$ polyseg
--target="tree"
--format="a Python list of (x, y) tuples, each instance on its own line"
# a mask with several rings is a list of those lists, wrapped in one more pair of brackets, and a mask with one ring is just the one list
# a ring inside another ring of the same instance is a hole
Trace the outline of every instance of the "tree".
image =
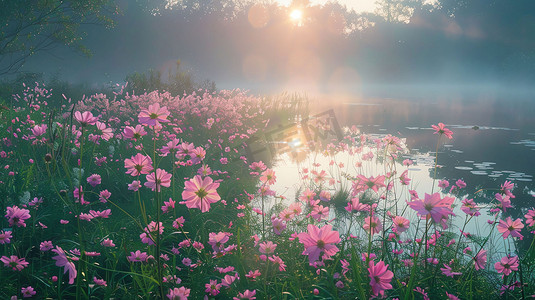
[(59, 45), (65, 45), (81, 52), (86, 55), (90, 56), (90, 51), (81, 43), (85, 33), (81, 25), (94, 24), (108, 26), (113, 26), (112, 16), (118, 13), (118, 9), (113, 0), (0, 0), (0, 45), (0, 75), (15, 74), (24, 64), (28, 58), (37, 52), (49, 50)]

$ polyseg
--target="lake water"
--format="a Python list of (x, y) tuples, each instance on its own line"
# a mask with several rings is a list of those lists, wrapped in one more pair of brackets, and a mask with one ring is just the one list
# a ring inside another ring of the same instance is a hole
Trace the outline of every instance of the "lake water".
[[(472, 233), (485, 234), (488, 230), (486, 221), (493, 218), (486, 208), (494, 192), (490, 191), (485, 195), (480, 193), (474, 195), (475, 191), (486, 188), (499, 189), (501, 184), (506, 180), (512, 181), (516, 186), (513, 192), (516, 197), (512, 203), (514, 207), (506, 212), (514, 218), (523, 216), (529, 207), (535, 207), (535, 184), (533, 180), (535, 173), (535, 98), (525, 95), (514, 97), (473, 93), (466, 96), (461, 95), (402, 98), (359, 96), (318, 96), (310, 97), (310, 115), (332, 110), (337, 121), (342, 129), (355, 125), (364, 133), (379, 137), (390, 134), (406, 139), (406, 143), (411, 152), (402, 156), (413, 160), (417, 163), (409, 168), (409, 176), (413, 178), (410, 188), (416, 190), (421, 197), (433, 189), (434, 156), (438, 136), (433, 134), (431, 124), (445, 123), (453, 132), (453, 139), (442, 138), (439, 146), (437, 179), (447, 178), (452, 185), (458, 179), (463, 179), (468, 185), (459, 198), (473, 198), (482, 208), (479, 221), (469, 223), (465, 230)], [(294, 159), (286, 152), (278, 156), (275, 166), (277, 181), (273, 189), (292, 201), (302, 186), (303, 167), (313, 171), (315, 163), (318, 171), (324, 169), (336, 173), (330, 165), (331, 160), (349, 167), (361, 159), (344, 153), (329, 158), (316, 153)], [(464, 213), (459, 210), (459, 202), (454, 211), (458, 216), (452, 226), (462, 228), (464, 221)], [(503, 239), (498, 233), (490, 240), (496, 246), (495, 251), (504, 250)], [(376, 174), (385, 174), (384, 170), (373, 171), (374, 161), (364, 164), (362, 168)], [(337, 213), (333, 208), (330, 213), (330, 218), (337, 218)], [(406, 167), (396, 164), (399, 175)], [(348, 171), (351, 176), (357, 176), (358, 170)], [(417, 219), (413, 212), (409, 212), (409, 216), (413, 221)], [(399, 205), (410, 199), (406, 194)], [(435, 181), (434, 192), (438, 191)], [(334, 220), (342, 223), (345, 220)]]

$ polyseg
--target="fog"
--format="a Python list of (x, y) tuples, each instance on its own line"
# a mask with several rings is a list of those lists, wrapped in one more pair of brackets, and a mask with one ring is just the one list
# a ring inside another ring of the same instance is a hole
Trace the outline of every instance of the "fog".
[(312, 94), (338, 94), (398, 96), (409, 93), (415, 96), (448, 92), (470, 92), (474, 91), (528, 93), (535, 79), (535, 54), (532, 49), (535, 44), (535, 16), (529, 12), (535, 9), (533, 1), (472, 1), (470, 5), (463, 5), (461, 1), (445, 0), (432, 5), (415, 2), (410, 6), (385, 7), (374, 14), (350, 12), (338, 4), (299, 6), (305, 16), (297, 23), (288, 16), (293, 7), (252, 4), (226, 12), (186, 9), (160, 9), (155, 13), (154, 7), (132, 1), (119, 2), (123, 14), (115, 18), (116, 26), (110, 29), (88, 25), (82, 28), (88, 33), (82, 40), (94, 54), (89, 58), (66, 47), (57, 47), (52, 51), (40, 52), (30, 58), (20, 71), (40, 72), (70, 81), (98, 84), (124, 81), (126, 75), (151, 69), (160, 70), (164, 76), (177, 60), (197, 78), (213, 80), (220, 89), (242, 88), (257, 93), (275, 93), (285, 91), (306, 92)]

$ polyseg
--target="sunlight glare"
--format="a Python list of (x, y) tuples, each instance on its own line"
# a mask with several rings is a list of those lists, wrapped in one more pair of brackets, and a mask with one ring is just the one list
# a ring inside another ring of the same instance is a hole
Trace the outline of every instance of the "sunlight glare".
[(297, 22), (301, 21), (303, 14), (301, 10), (297, 9), (296, 9), (292, 11), (290, 15), (291, 19)]

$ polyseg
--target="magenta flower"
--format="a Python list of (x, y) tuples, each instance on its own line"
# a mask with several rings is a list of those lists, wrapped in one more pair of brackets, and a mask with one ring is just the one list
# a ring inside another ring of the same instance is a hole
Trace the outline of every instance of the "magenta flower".
[(141, 182), (137, 180), (134, 180), (132, 183), (128, 184), (128, 190), (137, 191), (138, 191), (141, 186)]
[(406, 203), (413, 209), (416, 210), (419, 215), (424, 218), (429, 214), (437, 224), (444, 218), (447, 218), (448, 215), (454, 215), (450, 207), (453, 202), (456, 199), (452, 197), (447, 197), (441, 198), (439, 193), (434, 193), (432, 196), (426, 193), (424, 200), (418, 199), (414, 201)]
[(13, 206), (11, 207), (7, 207), (7, 212), (5, 216), (8, 220), (10, 226), (26, 227), (26, 225), (25, 220), (30, 218), (31, 217), (29, 213), (30, 211), (26, 209), (21, 209), (17, 206)]
[(447, 129), (443, 123), (439, 123), (438, 125), (432, 125), (432, 127), (435, 131), (434, 134), (437, 134), (444, 135), (450, 139), (452, 139), (452, 135), (453, 133), (451, 130)]
[(126, 173), (126, 174), (130, 174), (132, 176), (137, 176), (141, 174), (149, 174), (149, 172), (153, 170), (152, 163), (152, 159), (148, 156), (143, 155), (140, 153), (138, 153), (134, 156), (130, 158), (132, 159), (125, 159), (124, 164), (125, 162), (125, 168), (127, 168), (128, 169)]
[(221, 199), (216, 190), (219, 186), (219, 183), (215, 183), (210, 177), (206, 177), (203, 179), (200, 175), (195, 175), (194, 178), (186, 182), (185, 183), (185, 188), (182, 194), (182, 196), (185, 201), (180, 202), (180, 204), (185, 204), (189, 208), (196, 208), (201, 209), (202, 212), (206, 212), (210, 210), (210, 204), (218, 201)]
[(285, 221), (279, 218), (273, 218), (272, 221), (273, 230), (275, 234), (279, 235), (285, 230), (287, 226)]
[(270, 241), (266, 241), (268, 242), (264, 242), (260, 243), (260, 246), (259, 251), (267, 255), (274, 253), (277, 246), (277, 245)]
[(10, 239), (12, 238), (12, 235), (11, 231), (0, 231), (0, 244), (6, 244), (10, 243)]
[(321, 205), (317, 205), (315, 206), (314, 206), (310, 216), (318, 221), (320, 221), (323, 219), (327, 219), (329, 216), (329, 207), (325, 207)]
[(107, 285), (106, 281), (102, 279), (98, 279), (97, 277), (93, 277), (93, 282), (97, 285), (106, 287)]
[(279, 267), (279, 271), (284, 272), (282, 271), (286, 271), (286, 265), (285, 265), (283, 260), (278, 256), (273, 255), (272, 257), (269, 257), (269, 260), (275, 264), (277, 264)]
[(146, 252), (142, 252), (139, 250), (135, 251), (137, 252), (131, 252), (131, 255), (127, 257), (128, 261), (133, 262), (143, 262), (147, 261), (148, 257), (148, 255)]
[(341, 241), (339, 237), (339, 233), (337, 231), (333, 231), (331, 225), (327, 225), (321, 228), (319, 228), (313, 224), (309, 224), (307, 233), (303, 232), (298, 234), (299, 242), (303, 244), (305, 248), (303, 255), (308, 255), (310, 264), (311, 264), (318, 260), (321, 252), (324, 252), (324, 257), (329, 257), (337, 253), (339, 250), (334, 244), (338, 243)]
[(93, 174), (87, 178), (87, 182), (93, 187), (97, 186), (97, 185), (101, 184), (101, 176), (97, 174)]
[(497, 226), (498, 231), (503, 235), (504, 239), (505, 239), (510, 235), (514, 237), (519, 237), (522, 241), (523, 237), (524, 236), (520, 234), (521, 229), (524, 227), (520, 218), (519, 218), (514, 221), (512, 221), (511, 217), (509, 217), (504, 221), (505, 220), (500, 220), (499, 224)]
[(15, 271), (20, 271), (29, 265), (29, 263), (25, 261), (25, 258), (19, 258), (14, 255), (9, 256), (11, 257), (3, 256), (0, 259), (0, 261), (3, 262), (5, 267), (9, 267), (13, 269)]
[(84, 127), (88, 125), (93, 125), (97, 122), (98, 118), (93, 116), (92, 112), (86, 111), (82, 113), (81, 113), (78, 111), (76, 111), (74, 115), (75, 119), (80, 123), (82, 127)]
[(57, 255), (53, 257), (52, 258), (57, 261), (56, 262), (56, 266), (60, 267), (64, 267), (64, 273), (70, 272), (69, 273), (69, 284), (73, 284), (74, 280), (77, 276), (77, 271), (75, 266), (73, 262), (67, 256), (65, 252), (61, 247), (57, 246), (56, 245), (56, 249), (52, 249), (51, 251), (56, 253)]
[(45, 241), (40, 243), (40, 251), (47, 251), (52, 249), (53, 247), (53, 245), (51, 241)]
[(180, 288), (169, 289), (169, 293), (165, 296), (171, 300), (187, 300), (190, 294), (190, 292), (191, 290), (184, 287), (180, 287)]
[(468, 215), (472, 216), (476, 216), (476, 217), (480, 215), (479, 210), (479, 209), (473, 199), (466, 199), (462, 201), (462, 203), (461, 210)]
[(440, 269), (444, 275), (449, 276), (447, 277), (452, 277), (452, 278), (456, 275), (462, 275), (462, 273), (458, 272), (453, 272), (451, 267), (449, 265), (443, 264), (444, 266), (444, 268), (440, 268)]
[(252, 270), (248, 272), (245, 276), (245, 277), (250, 279), (254, 281), (257, 277), (261, 276), (261, 274), (259, 270), (252, 271)]
[(519, 266), (518, 257), (516, 256), (512, 257), (508, 256), (504, 256), (499, 262), (496, 262), (494, 266), (498, 273), (503, 273), (503, 275), (507, 276), (511, 274), (513, 270), (514, 271), (518, 271)]
[(368, 270), (370, 279), (370, 284), (372, 288), (372, 291), (375, 296), (380, 296), (378, 295), (384, 296), (384, 290), (392, 289), (392, 285), (390, 283), (393, 277), (393, 272), (388, 270), (388, 265), (385, 265), (383, 261), (379, 261), (376, 266), (373, 261), (370, 261)]
[(113, 243), (113, 240), (109, 239), (104, 239), (101, 243), (102, 246), (107, 247), (113, 247), (117, 246)]
[(170, 187), (172, 174), (169, 173), (162, 169), (157, 168), (156, 171), (146, 176), (147, 181), (144, 185), (149, 188), (151, 188), (152, 191), (156, 190), (158, 192), (160, 191), (160, 187), (162, 186), (166, 187)]
[(481, 269), (485, 269), (485, 268), (487, 261), (487, 251), (485, 250), (480, 250), (476, 256), (474, 257), (475, 267), (476, 271)]
[(210, 280), (210, 282), (206, 284), (205, 285), (206, 289), (205, 292), (211, 294), (209, 295), (215, 296), (219, 294), (220, 292), (221, 287), (221, 283), (217, 283), (217, 280)]
[(143, 109), (138, 115), (138, 121), (143, 125), (154, 126), (162, 122), (170, 122), (166, 119), (170, 114), (166, 107), (160, 107), (159, 103), (152, 104), (154, 105), (149, 105), (148, 109)]
[(21, 288), (21, 292), (23, 296), (23, 298), (28, 298), (33, 297), (36, 293), (33, 287), (29, 286), (27, 287), (25, 287)]

